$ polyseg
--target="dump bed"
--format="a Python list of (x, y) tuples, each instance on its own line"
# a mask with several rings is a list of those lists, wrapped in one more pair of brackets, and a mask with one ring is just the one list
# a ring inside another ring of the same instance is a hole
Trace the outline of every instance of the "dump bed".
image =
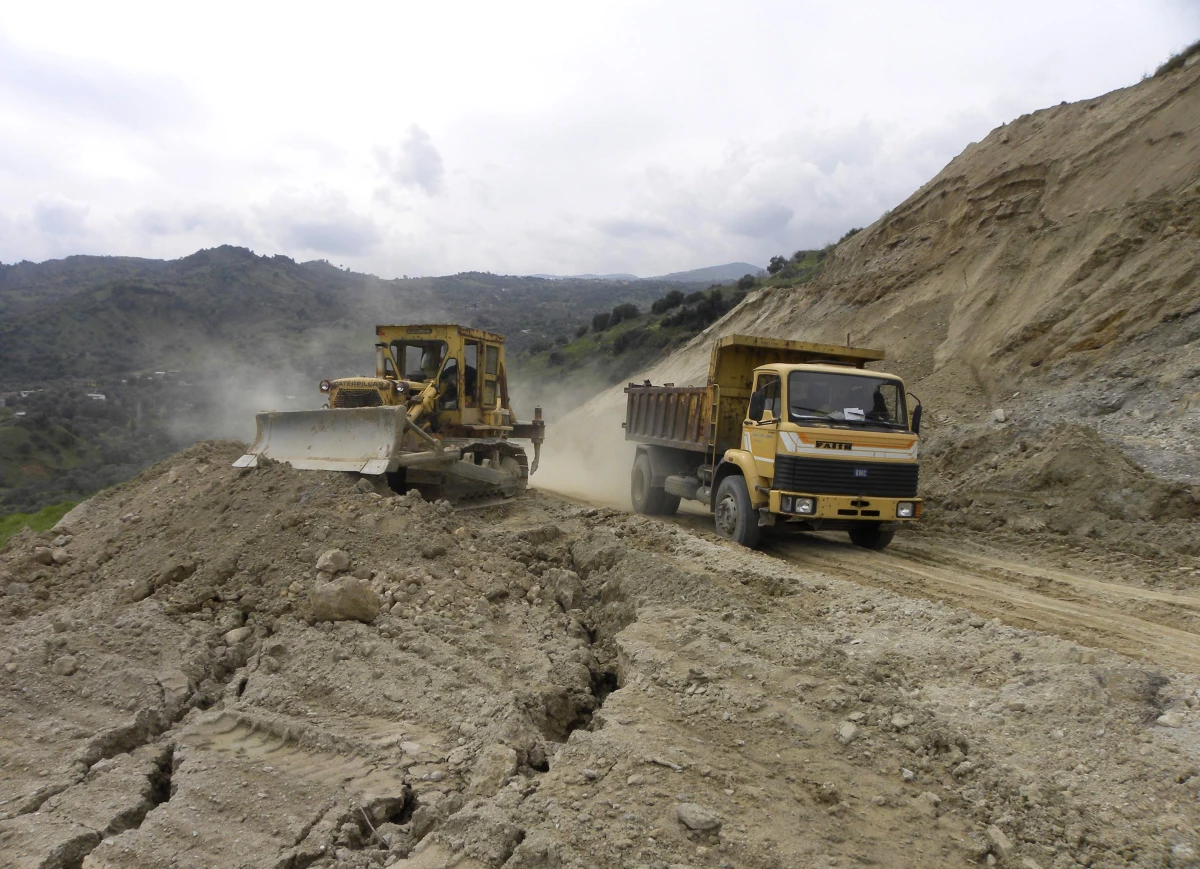
[(625, 390), (627, 395), (626, 440), (700, 452), (716, 449), (718, 455), (740, 443), (742, 425), (748, 406), (755, 369), (763, 365), (778, 363), (789, 364), (831, 363), (862, 369), (869, 362), (883, 360), (883, 352), (869, 349), (732, 334), (716, 341), (711, 355), (707, 386), (681, 387), (672, 385), (630, 384)]
[(626, 440), (703, 452), (710, 447), (709, 416), (710, 405), (709, 390), (705, 387), (650, 386), (648, 382), (642, 385), (630, 384), (625, 391), (627, 395)]

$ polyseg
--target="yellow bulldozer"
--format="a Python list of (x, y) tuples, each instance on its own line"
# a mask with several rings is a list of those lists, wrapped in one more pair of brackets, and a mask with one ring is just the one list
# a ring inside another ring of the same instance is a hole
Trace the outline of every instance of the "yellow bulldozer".
[[(518, 422), (510, 405), (506, 377), (503, 336), (452, 324), (377, 326), (375, 377), (354, 377), (321, 381), (320, 390), (329, 398), (324, 410), (257, 413), (257, 436), (249, 451), (234, 463), (236, 467), (254, 467), (261, 456), (304, 469), (352, 472), (374, 477), (385, 477), (391, 488), (402, 493), (415, 488), (425, 497), (472, 505), (520, 495), (537, 468), (545, 431), (541, 408), (535, 408), (532, 422)], [(534, 451), (532, 466), (523, 448), (512, 442), (518, 439), (530, 440)]]

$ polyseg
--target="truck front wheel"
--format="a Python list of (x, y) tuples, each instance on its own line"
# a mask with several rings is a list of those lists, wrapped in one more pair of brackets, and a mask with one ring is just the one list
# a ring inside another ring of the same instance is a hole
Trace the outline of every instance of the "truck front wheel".
[(864, 523), (860, 526), (854, 528), (848, 532), (852, 543), (857, 546), (879, 551), (885, 549), (893, 539), (895, 533), (895, 529), (882, 529), (878, 523)]
[(664, 488), (652, 486), (652, 470), (649, 458), (645, 452), (639, 452), (635, 460), (631, 476), (631, 499), (635, 512), (645, 515), (672, 515), (677, 512), (681, 497), (667, 494)]
[(749, 548), (757, 546), (760, 536), (757, 513), (752, 505), (744, 477), (737, 474), (732, 474), (723, 479), (717, 489), (714, 507), (715, 528), (719, 535)]

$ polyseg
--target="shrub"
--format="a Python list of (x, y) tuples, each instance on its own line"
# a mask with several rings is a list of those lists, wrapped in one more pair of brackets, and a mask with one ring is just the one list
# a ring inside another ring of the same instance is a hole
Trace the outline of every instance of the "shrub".
[[(756, 278), (750, 274), (746, 274), (736, 282), (735, 286), (737, 290), (747, 291), (753, 288), (756, 284)], [(717, 295), (719, 296), (719, 291), (717, 291)]]
[(1180, 52), (1173, 55), (1156, 69), (1153, 77), (1158, 77), (1166, 75), (1176, 70), (1183, 68), (1188, 60), (1192, 55), (1200, 53), (1200, 39)]
[(660, 314), (677, 307), (683, 304), (685, 298), (683, 293), (679, 290), (672, 290), (661, 298), (652, 303), (651, 312), (655, 314)]
[(605, 331), (611, 324), (611, 315), (608, 313), (595, 314), (592, 320), (592, 330), (597, 333)]
[(781, 256), (774, 256), (770, 258), (767, 270), (770, 275), (774, 275), (781, 271), (787, 264), (787, 260)]
[(640, 315), (640, 311), (636, 305), (631, 303), (626, 303), (615, 306), (612, 311), (609, 325), (614, 326), (624, 321), (636, 318)]
[(687, 296), (683, 301), (687, 304), (693, 304), (702, 300), (706, 297), (706, 293), (703, 291), (697, 291)]
[(554, 340), (554, 344), (557, 346), (563, 346), (569, 343), (569, 339), (563, 335), (558, 335)]
[(557, 350), (552, 350), (548, 356), (548, 361), (551, 365), (562, 366), (566, 360), (563, 354)]
[(584, 337), (587, 333), (589, 328), (586, 324), (579, 327), (575, 332), (575, 338), (580, 339)]
[(862, 231), (863, 227), (859, 227), (855, 228), (851, 228), (838, 240), (837, 244), (840, 244), (845, 241)]

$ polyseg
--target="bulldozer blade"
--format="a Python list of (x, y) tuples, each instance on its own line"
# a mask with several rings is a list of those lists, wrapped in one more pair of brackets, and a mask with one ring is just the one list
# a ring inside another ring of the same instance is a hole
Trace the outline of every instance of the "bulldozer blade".
[(256, 417), (257, 435), (249, 451), (234, 463), (234, 467), (255, 467), (260, 456), (290, 464), (297, 469), (343, 471), (378, 476), (393, 468), (407, 421), (405, 409), (400, 407), (375, 407), (346, 409), (257, 413)]

